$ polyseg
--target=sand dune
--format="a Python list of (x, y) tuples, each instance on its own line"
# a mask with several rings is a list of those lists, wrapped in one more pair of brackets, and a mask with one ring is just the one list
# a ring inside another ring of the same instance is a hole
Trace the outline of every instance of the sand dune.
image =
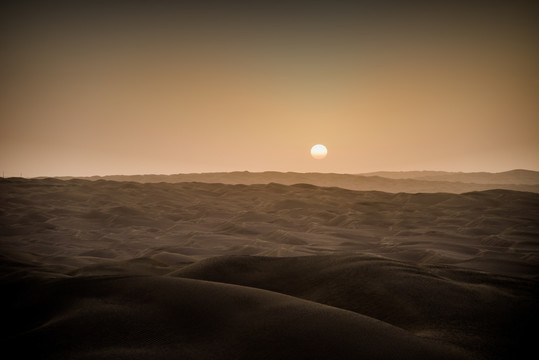
[(338, 187), (352, 190), (367, 191), (402, 192), (416, 193), (421, 192), (435, 193), (439, 192), (458, 193), (496, 189), (502, 189), (533, 192), (539, 192), (539, 172), (524, 170), (515, 170), (501, 173), (458, 173), (436, 172), (383, 172), (354, 175), (349, 174), (277, 172), (272, 171), (262, 172), (199, 173), (189, 174), (161, 175), (124, 175), (98, 176), (83, 178), (89, 180), (107, 180), (152, 183), (167, 182), (171, 183), (184, 182), (194, 182), (253, 185), (275, 183), (290, 185), (303, 183), (327, 187)]
[(164, 358), (168, 359), (333, 358), (461, 358), (500, 359), (521, 357), (532, 348), (535, 334), (527, 330), (537, 323), (539, 256), (539, 194), (498, 189), (465, 193), (394, 193), (314, 186), (310, 184), (285, 185), (281, 184), (140, 183), (132, 182), (43, 179), (1, 179), (0, 184), (0, 253), (6, 320), (3, 325), (4, 346), (16, 349), (22, 355), (38, 355), (43, 358)]
[(414, 171), (392, 172), (385, 171), (361, 174), (365, 176), (377, 176), (394, 179), (411, 179), (435, 181), (444, 181), (483, 184), (520, 184), (537, 185), (539, 182), (539, 172), (527, 170), (513, 170), (498, 173), (478, 172), (468, 172), (470, 173), (458, 172), (428, 171)]
[(192, 183), (154, 183), (143, 184), (106, 181), (62, 180), (3, 180), (3, 252), (47, 254), (46, 263), (70, 268), (73, 256), (84, 258), (73, 270), (80, 270), (80, 265), (96, 263), (109, 259), (120, 260), (147, 257), (166, 263), (188, 263), (219, 255), (300, 256), (343, 253), (364, 252), (398, 260), (438, 265), (447, 264), (509, 275), (536, 276), (537, 260), (533, 252), (539, 230), (536, 225), (538, 194), (498, 190), (460, 194), (435, 193), (425, 194), (358, 192), (337, 188), (322, 188), (309, 185), (235, 185)]
[[(366, 316), (263, 290), (232, 285), (166, 277), (110, 277), (106, 278), (79, 278), (55, 281), (40, 285), (39, 292), (45, 296), (14, 305), (16, 311), (8, 319), (18, 327), (20, 334), (10, 346), (20, 355), (32, 356), (45, 354), (54, 359), (71, 358), (139, 359), (158, 358), (176, 359), (195, 358), (220, 359), (271, 359), (356, 358), (451, 359), (463, 358), (463, 353), (450, 346), (422, 339), (398, 328)], [(33, 312), (32, 319), (24, 318)]]
[[(333, 255), (293, 258), (244, 257), (222, 257), (205, 260), (178, 270), (170, 275), (237, 284), (279, 292), (344, 309), (372, 317), (406, 330), (421, 337), (461, 346), (473, 354), (481, 352), (489, 358), (503, 357), (510, 358), (519, 352), (518, 342), (530, 335), (523, 325), (538, 320), (533, 314), (535, 291), (535, 282), (500, 276), (488, 276), (484, 274), (445, 266), (419, 266), (409, 262), (392, 261), (382, 257), (359, 255)], [(485, 338), (485, 329), (489, 330), (489, 336)], [(496, 348), (488, 349), (495, 342)]]

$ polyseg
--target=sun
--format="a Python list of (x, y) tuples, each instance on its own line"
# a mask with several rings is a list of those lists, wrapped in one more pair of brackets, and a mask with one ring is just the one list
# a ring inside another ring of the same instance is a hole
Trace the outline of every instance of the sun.
[(315, 159), (319, 160), (324, 159), (327, 155), (327, 149), (324, 145), (320, 144), (317, 144), (312, 147), (310, 152), (312, 157)]

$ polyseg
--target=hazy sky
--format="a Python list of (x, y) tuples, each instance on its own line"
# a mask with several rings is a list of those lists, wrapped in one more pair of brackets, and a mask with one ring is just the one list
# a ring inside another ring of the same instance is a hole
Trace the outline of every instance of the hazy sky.
[[(353, 173), (383, 170), (501, 171), (517, 168), (539, 169), (539, 49), (538, 8), (512, 1), (479, 3), (446, 1), (444, 5), (413, 5), (399, 1), (358, 1), (353, 5), (288, 2), (284, 5), (254, 2), (200, 1), (187, 7), (180, 2), (144, 1), (16, 1), (17, 5), (2, 8), (0, 107), (0, 169), (7, 176), (85, 175), (206, 172), (245, 170), (307, 171)], [(308, 151), (317, 142), (328, 147), (328, 157), (323, 160), (313, 160)]]

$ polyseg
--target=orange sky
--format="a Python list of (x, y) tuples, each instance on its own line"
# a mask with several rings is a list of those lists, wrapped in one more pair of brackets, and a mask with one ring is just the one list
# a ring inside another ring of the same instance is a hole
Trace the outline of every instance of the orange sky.
[[(8, 176), (35, 176), (205, 172), (245, 170), (309, 171), (351, 173), (392, 170), (502, 171), (517, 168), (539, 169), (539, 106), (537, 9), (511, 4), (425, 6), (405, 7), (396, 1), (378, 5), (304, 7), (299, 4), (242, 7), (215, 3), (195, 8), (161, 2), (98, 5), (81, 2), (26, 2), (7, 9), (2, 18), (0, 168)], [(326, 144), (329, 154), (325, 160), (314, 160), (308, 155), (312, 144)]]

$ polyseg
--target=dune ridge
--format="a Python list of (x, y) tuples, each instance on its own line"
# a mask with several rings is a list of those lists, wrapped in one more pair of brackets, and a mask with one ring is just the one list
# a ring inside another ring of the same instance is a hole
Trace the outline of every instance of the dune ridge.
[[(539, 192), (539, 172), (527, 170), (513, 170), (500, 173), (459, 173), (437, 172), (384, 172), (361, 174), (312, 173), (278, 172), (274, 171), (258, 172), (250, 172), (246, 171), (163, 175), (117, 175), (84, 177), (79, 179), (97, 180), (129, 181), (147, 183), (168, 182), (172, 183), (183, 182), (201, 182), (208, 183), (241, 184), (247, 185), (277, 183), (285, 185), (304, 183), (327, 187), (338, 187), (352, 190), (363, 191), (408, 192), (412, 193), (423, 192), (440, 192), (459, 193), (497, 189), (503, 189), (519, 191)], [(74, 179), (71, 177), (63, 177), (64, 180)]]
[(305, 359), (316, 358), (396, 358), (501, 359), (522, 357), (533, 349), (535, 333), (530, 330), (537, 322), (539, 267), (539, 193), (495, 189), (465, 193), (396, 193), (353, 190), (307, 184), (286, 185), (274, 183), (249, 185), (194, 182), (166, 183), (13, 178), (0, 180), (0, 280), (6, 295), (2, 300), (7, 319), (2, 326), (3, 346), (24, 355), (55, 359), (90, 358), (238, 359), (259, 358)]
[[(320, 358), (394, 358), (463, 359), (464, 353), (453, 347), (419, 338), (391, 325), (365, 316), (275, 293), (253, 288), (195, 280), (165, 277), (107, 277), (60, 280), (44, 285), (47, 293), (38, 303), (17, 305), (17, 310), (23, 313), (47, 303), (41, 321), (21, 329), (21, 334), (11, 346), (22, 350), (24, 355), (51, 354), (50, 358), (99, 358), (142, 359), (156, 356), (171, 359), (193, 358), (238, 359), (267, 358), (305, 359)], [(55, 304), (56, 299), (61, 299), (65, 304)], [(33, 348), (24, 348), (29, 343), (33, 344)], [(106, 327), (101, 327), (101, 321), (106, 322)], [(382, 342), (390, 345), (380, 348)]]
[[(37, 180), (2, 180), (2, 247), (4, 253), (46, 254), (46, 264), (79, 270), (85, 265), (111, 260), (126, 260), (144, 257), (167, 263), (187, 263), (218, 255), (296, 256), (363, 252), (403, 261), (411, 261), (422, 264), (443, 264), (509, 275), (537, 276), (537, 257), (535, 243), (539, 231), (535, 221), (538, 217), (539, 194), (500, 190), (459, 194), (439, 193), (409, 194), (405, 193), (361, 192), (338, 188), (323, 188), (305, 184), (287, 186), (279, 184), (237, 185), (194, 183), (144, 183), (74, 180), (64, 181), (55, 179)], [(75, 256), (77, 260), (75, 266), (70, 259)]]
[[(530, 336), (524, 324), (530, 325), (538, 319), (533, 314), (534, 300), (537, 295), (535, 282), (503, 276), (488, 276), (484, 274), (443, 266), (420, 266), (376, 256), (358, 255), (328, 255), (323, 256), (292, 258), (276, 258), (239, 256), (211, 258), (185, 267), (169, 274), (175, 276), (229, 283), (270, 290), (348, 310), (380, 320), (406, 330), (421, 337), (457, 345), (473, 353), (483, 352), (487, 358), (510, 357), (521, 350), (513, 345)], [(493, 342), (498, 343), (495, 352), (486, 351)], [(489, 337), (484, 337), (484, 330), (489, 328)]]
[(398, 172), (384, 171), (359, 174), (365, 176), (377, 176), (394, 179), (411, 179), (435, 181), (442, 181), (485, 184), (522, 184), (535, 185), (539, 183), (539, 172), (535, 171), (520, 169), (517, 169), (508, 171), (495, 173), (483, 172), (456, 172), (434, 171), (406, 171)]

